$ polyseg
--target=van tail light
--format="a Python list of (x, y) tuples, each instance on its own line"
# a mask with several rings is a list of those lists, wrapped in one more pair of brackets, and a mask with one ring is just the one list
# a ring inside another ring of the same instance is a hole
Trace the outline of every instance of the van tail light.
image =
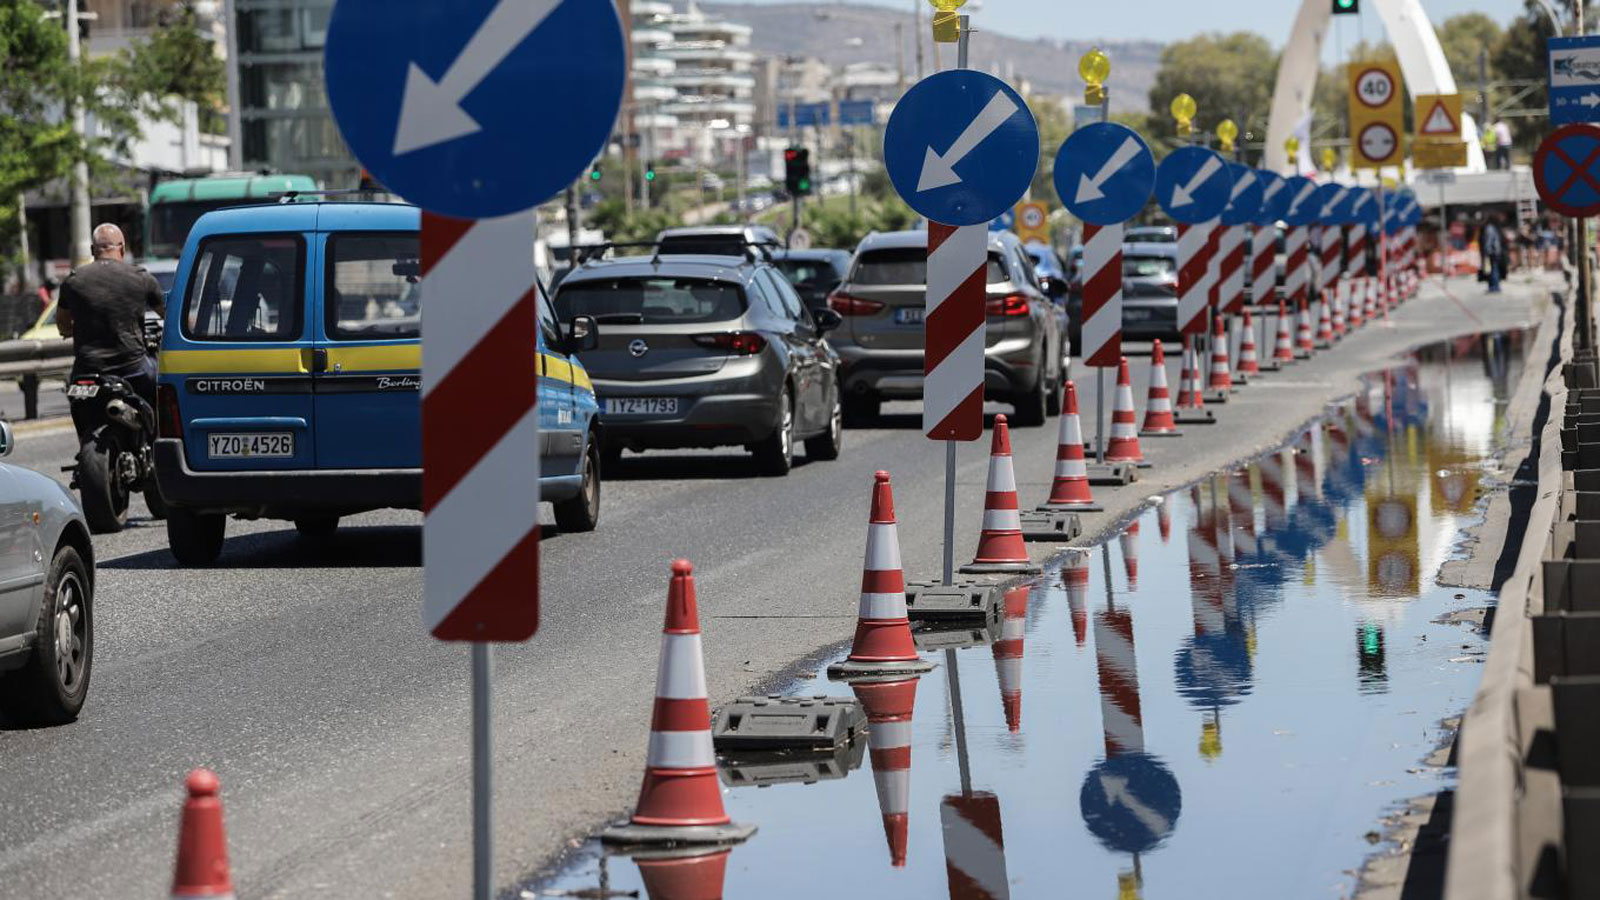
[(1018, 293), (1013, 293), (989, 299), (986, 303), (986, 315), (991, 316), (1000, 316), (1011, 317), (1028, 315), (1030, 311), (1029, 299), (1026, 294)]
[(178, 392), (174, 385), (162, 384), (157, 387), (157, 415), (159, 436), (163, 438), (183, 438), (182, 420), (178, 402)]
[(859, 298), (841, 291), (835, 291), (828, 298), (829, 307), (842, 316), (872, 315), (884, 309), (886, 305), (882, 302)]
[(765, 347), (767, 343), (766, 339), (758, 333), (746, 331), (736, 331), (697, 335), (693, 337), (695, 343), (704, 347), (724, 350), (733, 355), (740, 356), (751, 356), (760, 353)]

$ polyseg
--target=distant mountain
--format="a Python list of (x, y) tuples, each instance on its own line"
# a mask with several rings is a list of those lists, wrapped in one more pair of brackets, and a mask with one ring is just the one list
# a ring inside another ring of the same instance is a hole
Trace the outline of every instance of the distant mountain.
[[(895, 24), (901, 25), (907, 80), (915, 78), (913, 20), (909, 11), (861, 4), (812, 2), (762, 4), (700, 3), (702, 10), (753, 27), (752, 47), (761, 54), (816, 57), (833, 66), (870, 60), (895, 66), (897, 59)], [(1094, 43), (1041, 38), (1025, 39), (980, 30), (972, 38), (970, 65), (1003, 76), (1015, 75), (1031, 82), (1035, 90), (1081, 101), (1083, 84), (1077, 73), (1077, 61)], [(1148, 93), (1156, 74), (1163, 44), (1151, 41), (1119, 41), (1098, 44), (1112, 59), (1111, 100), (1114, 111), (1148, 111)], [(924, 74), (934, 71), (932, 44), (925, 39), (931, 7), (925, 7), (922, 25), (924, 32)], [(944, 67), (954, 65), (954, 45), (940, 45)]]

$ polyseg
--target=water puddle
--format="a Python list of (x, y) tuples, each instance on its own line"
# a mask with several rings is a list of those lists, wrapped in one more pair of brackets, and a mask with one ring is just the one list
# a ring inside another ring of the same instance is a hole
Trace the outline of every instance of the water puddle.
[(930, 897), (1335, 897), (1350, 894), (1378, 817), (1399, 800), (1445, 787), (1454, 773), (1421, 764), (1443, 737), (1439, 721), (1466, 708), (1477, 683), (1485, 642), (1469, 628), (1436, 622), (1443, 615), (1493, 602), (1487, 593), (1438, 587), (1432, 579), (1476, 513), (1481, 481), (1531, 336), (1516, 331), (1437, 344), (1365, 380), (1361, 391), (1278, 451), (1160, 499), (1111, 541), (1068, 557), (1036, 582), (1006, 592), (1000, 617), (988, 625), (917, 636), (939, 668), (919, 678), (852, 687), (816, 678), (794, 684), (794, 695), (856, 694), (883, 736), (910, 734), (909, 746), (854, 746), (832, 756), (724, 761), (729, 814), (761, 828), (747, 844), (705, 855), (606, 858), (594, 843), (578, 849), (555, 876), (512, 896), (697, 898)]

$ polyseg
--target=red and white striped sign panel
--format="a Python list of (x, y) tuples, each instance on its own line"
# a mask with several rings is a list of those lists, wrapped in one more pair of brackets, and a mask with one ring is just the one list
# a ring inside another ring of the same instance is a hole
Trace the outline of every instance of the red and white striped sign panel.
[(1276, 303), (1276, 265), (1275, 261), (1276, 241), (1276, 227), (1269, 225), (1265, 226), (1257, 225), (1253, 228), (1251, 241), (1252, 247), (1251, 290), (1253, 304), (1258, 307)]
[(1122, 253), (1124, 226), (1120, 224), (1101, 226), (1084, 223), (1084, 246), (1081, 265), (1083, 274), (1082, 286), (1083, 300), (1080, 353), (1086, 365), (1096, 367), (1117, 367), (1121, 358), (1123, 282)]
[(530, 249), (535, 241), (535, 214), (531, 211), (476, 222), (423, 213), (421, 247), (422, 293), (434, 299), (424, 314), (422, 410), (424, 545), (424, 624), (435, 638), (456, 641), (524, 641), (534, 634), (538, 624), (539, 431), (537, 417), (537, 277)]
[(985, 225), (951, 226), (930, 222), (928, 229), (927, 290), (924, 323), (925, 344), (924, 431), (929, 439), (971, 441), (983, 436), (983, 397), (986, 335), (985, 316), (988, 229)]
[(1245, 281), (1245, 266), (1247, 253), (1245, 227), (1241, 225), (1220, 227), (1221, 235), (1219, 240), (1220, 268), (1220, 283), (1217, 307), (1224, 313), (1238, 314), (1243, 306)]
[(1287, 230), (1285, 243), (1286, 257), (1285, 293), (1291, 309), (1296, 309), (1302, 301), (1308, 301), (1311, 274), (1308, 243), (1309, 237), (1306, 226), (1293, 226)]
[(1209, 280), (1207, 276), (1209, 261), (1206, 251), (1212, 230), (1216, 227), (1214, 221), (1193, 225), (1179, 224), (1177, 247), (1178, 285), (1178, 302), (1177, 321), (1181, 332), (1185, 334), (1203, 333), (1206, 325), (1205, 313), (1208, 301)]

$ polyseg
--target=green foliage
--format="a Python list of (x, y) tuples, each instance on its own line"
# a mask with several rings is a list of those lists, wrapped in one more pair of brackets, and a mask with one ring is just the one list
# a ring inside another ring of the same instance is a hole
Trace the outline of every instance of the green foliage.
[[(1496, 21), (1486, 14), (1474, 12), (1455, 15), (1445, 21), (1435, 29), (1443, 51), (1460, 91), (1469, 97), (1472, 93), (1470, 86), (1478, 84), (1479, 54), (1493, 51), (1501, 41), (1504, 31)], [(1498, 77), (1495, 67), (1491, 63), (1488, 73), (1490, 80)]]
[(1039, 128), (1041, 156), (1030, 187), (1031, 196), (1034, 201), (1055, 205), (1058, 201), (1053, 182), (1054, 153), (1071, 133), (1071, 124), (1067, 109), (1059, 97), (1032, 95), (1026, 100)]
[(1171, 99), (1180, 93), (1187, 93), (1195, 99), (1198, 109), (1195, 128), (1209, 130), (1226, 117), (1240, 125), (1241, 132), (1263, 127), (1268, 115), (1278, 59), (1267, 39), (1248, 31), (1229, 34), (1209, 33), (1167, 45), (1162, 51), (1161, 64), (1148, 96), (1152, 111), (1144, 136), (1154, 145), (1176, 137), (1175, 123), (1168, 111)]
[(856, 216), (851, 216), (847, 198), (829, 198), (825, 201), (808, 203), (803, 209), (802, 224), (812, 235), (815, 246), (852, 250), (867, 233), (874, 231), (896, 231), (910, 229), (918, 218), (899, 198), (873, 200), (858, 197)]
[(154, 110), (173, 118), (179, 112), (173, 98), (196, 102), (206, 125), (213, 128), (226, 125), (220, 114), (225, 94), (225, 67), (214, 42), (201, 33), (199, 16), (192, 0), (182, 0), (163, 12), (158, 26), (147, 41), (137, 43), (127, 51), (125, 60), (134, 91), (150, 99)]
[(636, 209), (630, 213), (626, 211), (624, 202), (621, 197), (612, 197), (602, 201), (587, 214), (587, 224), (604, 232), (608, 240), (622, 242), (651, 241), (663, 229), (679, 224), (678, 217), (669, 210), (658, 207), (647, 210)]

